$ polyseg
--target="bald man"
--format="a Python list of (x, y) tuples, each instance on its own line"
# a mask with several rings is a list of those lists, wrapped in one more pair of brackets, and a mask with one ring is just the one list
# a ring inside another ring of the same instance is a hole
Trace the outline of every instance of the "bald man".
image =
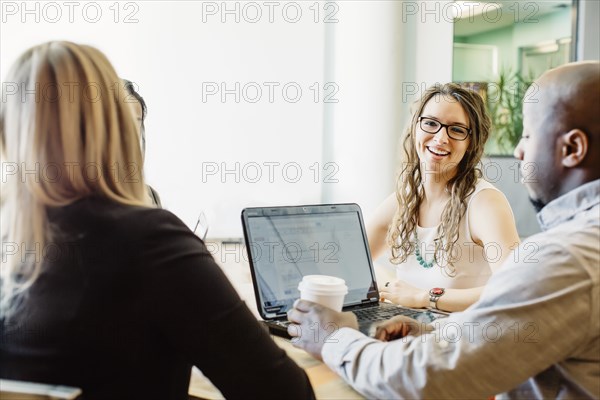
[[(530, 238), (514, 251), (505, 264), (489, 281), (479, 301), (464, 312), (455, 313), (432, 326), (422, 326), (403, 317), (396, 317), (378, 328), (374, 338), (369, 338), (356, 330), (356, 319), (352, 313), (339, 313), (307, 301), (298, 301), (288, 315), (293, 343), (323, 361), (362, 394), (374, 398), (485, 398), (502, 392), (497, 398), (569, 398), (600, 398), (600, 118), (600, 62), (582, 62), (569, 64), (547, 72), (528, 89), (524, 109), (524, 133), (514, 155), (522, 161), (523, 182), (538, 213), (538, 219), (543, 232)], [(331, 326), (339, 327), (332, 336)]]

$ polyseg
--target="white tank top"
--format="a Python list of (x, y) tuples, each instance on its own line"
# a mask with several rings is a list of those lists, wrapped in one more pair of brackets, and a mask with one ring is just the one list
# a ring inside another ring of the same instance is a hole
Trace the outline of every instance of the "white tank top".
[[(468, 200), (467, 205), (467, 212), (460, 222), (459, 237), (456, 243), (457, 251), (457, 257), (453, 265), (453, 271), (448, 266), (444, 268), (435, 262), (431, 268), (424, 268), (417, 259), (414, 253), (408, 256), (405, 262), (396, 266), (396, 272), (397, 278), (419, 288), (428, 290), (434, 287), (451, 288), (471, 288), (485, 285), (492, 273), (488, 262), (484, 255), (484, 248), (473, 241), (469, 228), (468, 213), (471, 202), (477, 193), (486, 189), (499, 190), (490, 183), (481, 178), (476, 185), (475, 190)], [(422, 257), (428, 262), (433, 262), (434, 241), (436, 237), (437, 227), (424, 228), (417, 226), (418, 244)], [(486, 249), (488, 257), (492, 260), (498, 256), (496, 247), (490, 246)]]

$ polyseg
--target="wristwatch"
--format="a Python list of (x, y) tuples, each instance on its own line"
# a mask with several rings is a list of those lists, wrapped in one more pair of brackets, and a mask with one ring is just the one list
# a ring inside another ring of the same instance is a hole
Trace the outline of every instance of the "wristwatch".
[(433, 309), (438, 309), (437, 304), (437, 302), (441, 296), (445, 293), (445, 289), (443, 288), (439, 288), (435, 287), (437, 288), (433, 288), (429, 291), (430, 299), (429, 297), (430, 304), (430, 308)]

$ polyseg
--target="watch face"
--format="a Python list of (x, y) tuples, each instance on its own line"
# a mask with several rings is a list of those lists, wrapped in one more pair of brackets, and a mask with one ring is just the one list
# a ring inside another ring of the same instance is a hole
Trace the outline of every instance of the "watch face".
[(434, 288), (430, 290), (430, 294), (439, 296), (445, 293), (443, 288)]

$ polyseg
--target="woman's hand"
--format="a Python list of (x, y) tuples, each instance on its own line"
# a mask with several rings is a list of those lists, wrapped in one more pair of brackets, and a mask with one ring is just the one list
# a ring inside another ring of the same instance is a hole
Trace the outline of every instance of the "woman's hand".
[(384, 300), (388, 300), (393, 303), (412, 308), (426, 308), (429, 303), (429, 295), (427, 290), (417, 288), (401, 280), (395, 280), (397, 281), (387, 282), (380, 290), (380, 297)]

